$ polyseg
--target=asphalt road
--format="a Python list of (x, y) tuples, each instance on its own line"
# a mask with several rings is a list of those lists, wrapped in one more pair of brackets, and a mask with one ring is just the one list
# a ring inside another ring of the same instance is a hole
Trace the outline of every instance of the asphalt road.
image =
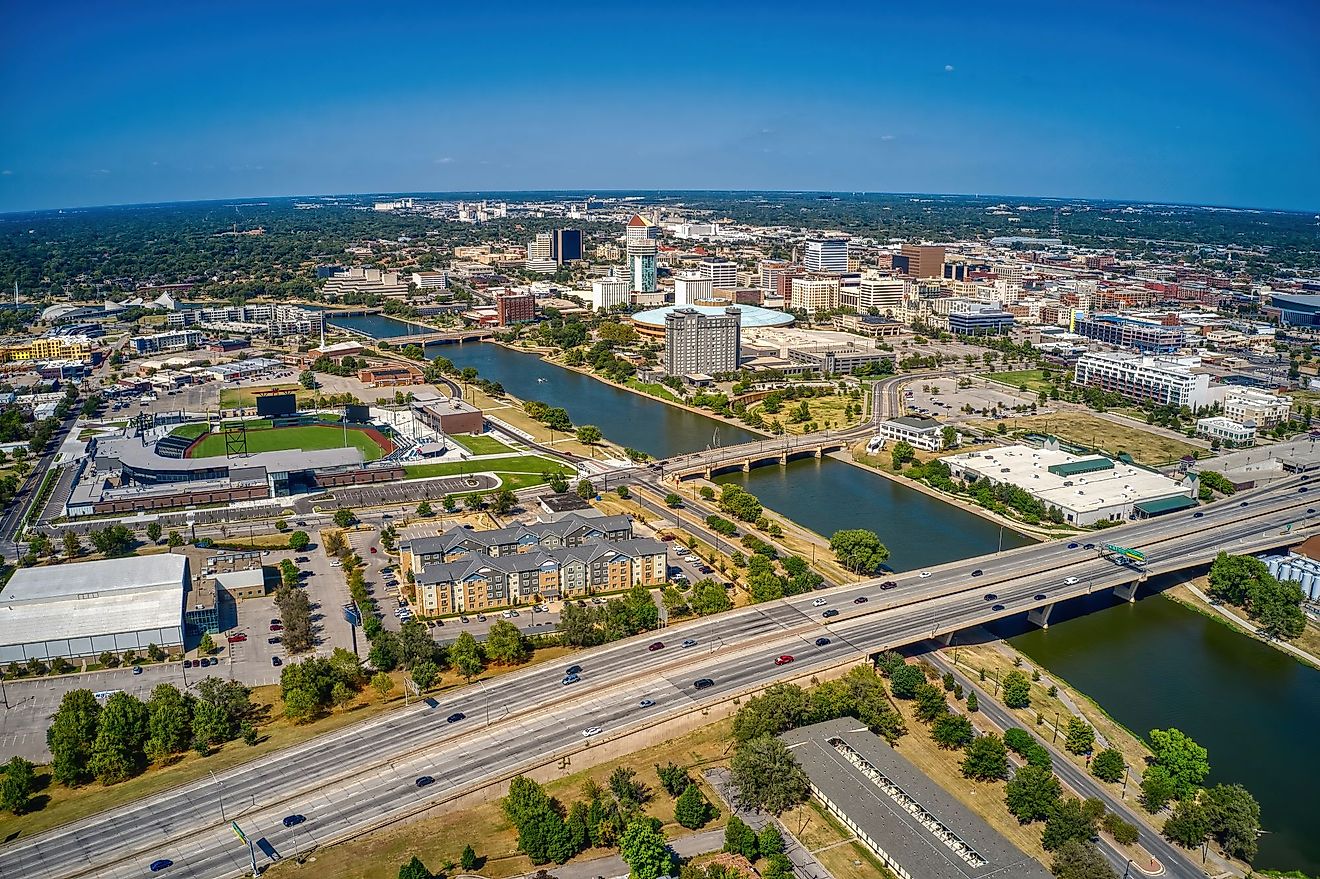
[[(359, 724), (196, 783), (10, 846), (3, 856), (6, 876), (137, 876), (154, 857), (174, 859), (169, 876), (215, 877), (239, 873), (247, 857), (221, 819), (217, 803), (223, 795), (227, 819), (237, 819), (252, 839), (264, 836), (282, 853), (380, 818), (402, 816), (421, 804), (444, 800), (460, 786), (524, 764), (533, 757), (570, 753), (584, 745), (583, 727), (600, 726), (604, 736), (653, 724), (657, 719), (691, 711), (703, 701), (729, 696), (792, 674), (800, 674), (1035, 606), (1034, 595), (1069, 596), (1134, 578), (1134, 574), (1082, 549), (1056, 542), (942, 566), (923, 578), (919, 571), (895, 576), (899, 587), (882, 593), (874, 581), (733, 611), (580, 653), (571, 660), (584, 667), (580, 683), (561, 685), (562, 668), (533, 667), (455, 692), (436, 701)], [(1305, 515), (1307, 496), (1296, 494), (1301, 481), (1294, 479), (1208, 507), (1200, 520), (1182, 513), (1105, 532), (1107, 540), (1150, 549), (1153, 569), (1161, 558), (1183, 558), (1194, 549), (1211, 549), (1274, 530)], [(295, 812), (309, 818), (295, 830), (283, 829), (279, 819)], [(813, 602), (821, 597), (840, 615), (827, 621)], [(421, 774), (434, 775), (437, 784), (418, 790), (412, 781)], [(789, 668), (775, 667), (773, 658), (786, 652), (797, 657)], [(691, 683), (704, 676), (715, 681), (711, 688), (696, 692)], [(446, 715), (462, 710), (468, 718), (448, 725)], [(653, 652), (645, 648), (658, 637), (668, 646)], [(698, 642), (688, 650), (677, 645), (685, 636)], [(654, 706), (639, 708), (641, 698), (654, 699)], [(991, 586), (999, 601), (983, 600)], [(817, 648), (819, 636), (831, 641)]]

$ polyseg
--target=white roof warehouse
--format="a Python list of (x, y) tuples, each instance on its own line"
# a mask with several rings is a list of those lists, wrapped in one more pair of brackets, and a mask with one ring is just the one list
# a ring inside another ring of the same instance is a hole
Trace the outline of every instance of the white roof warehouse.
[(166, 648), (183, 644), (183, 604), (189, 576), (188, 560), (184, 555), (166, 554), (18, 569), (0, 595), (0, 663), (97, 655), (104, 651), (145, 650), (150, 643)]

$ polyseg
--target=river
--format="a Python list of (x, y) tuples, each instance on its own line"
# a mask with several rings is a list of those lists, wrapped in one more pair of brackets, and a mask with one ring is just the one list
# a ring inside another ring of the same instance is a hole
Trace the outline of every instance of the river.
[(426, 327), (381, 314), (371, 314), (342, 317), (328, 316), (326, 322), (330, 325), (358, 331), (374, 338), (389, 338), (406, 335), (411, 332), (431, 332)]
[[(1142, 735), (1151, 728), (1177, 726), (1210, 750), (1211, 780), (1246, 784), (1262, 805), (1265, 834), (1256, 866), (1320, 873), (1320, 839), (1310, 828), (1316, 804), (1315, 779), (1320, 778), (1320, 754), (1311, 741), (1320, 725), (1320, 673), (1167, 599), (1155, 597), (1132, 604), (1097, 596), (1057, 608), (1049, 630), (1028, 629), (1021, 619), (1000, 626), (1016, 647), (1096, 700), (1119, 722)], [(909, 570), (982, 554), (1027, 544), (1027, 539), (974, 514), (857, 467), (825, 457), (720, 476), (743, 485), (769, 507), (826, 536), (839, 528), (858, 527), (876, 531), (892, 552), (890, 563), (897, 570)], [(487, 343), (428, 347), (428, 357), (442, 355), (501, 384), (516, 396), (565, 407), (576, 424), (596, 424), (611, 441), (662, 457), (704, 448), (714, 440), (726, 445), (757, 438), (746, 430), (623, 390), (525, 353)]]
[[(1212, 770), (1206, 784), (1239, 783), (1248, 788), (1261, 804), (1264, 830), (1255, 867), (1320, 874), (1320, 842), (1313, 830), (1320, 776), (1320, 752), (1313, 739), (1320, 728), (1320, 673), (1271, 647), (1247, 637), (1172, 600), (1157, 595), (1131, 604), (1098, 594), (1056, 608), (1048, 630), (1030, 628), (1016, 620), (995, 627), (997, 634), (1009, 636), (1012, 645), (1095, 700), (1117, 721), (1143, 737), (1152, 728), (1178, 727), (1207, 749)], [(1134, 766), (1132, 793), (1138, 777)]]

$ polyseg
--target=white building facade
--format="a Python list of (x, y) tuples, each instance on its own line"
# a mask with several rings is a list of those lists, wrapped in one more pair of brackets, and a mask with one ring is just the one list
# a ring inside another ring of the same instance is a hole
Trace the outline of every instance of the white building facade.
[(1199, 359), (1147, 356), (1132, 354), (1091, 352), (1083, 355), (1077, 361), (1074, 378), (1075, 384), (1086, 387), (1097, 387), (1135, 401), (1144, 401), (1162, 405), (1186, 406), (1194, 410), (1208, 404), (1209, 374), (1192, 373), (1190, 368), (1199, 364)]

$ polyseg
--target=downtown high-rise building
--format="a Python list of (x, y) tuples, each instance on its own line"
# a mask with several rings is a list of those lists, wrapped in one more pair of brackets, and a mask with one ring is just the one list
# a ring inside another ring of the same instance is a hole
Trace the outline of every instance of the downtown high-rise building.
[(684, 273), (675, 277), (674, 300), (674, 305), (691, 305), (706, 301), (711, 298), (714, 286), (710, 278), (694, 273)]
[(575, 229), (556, 229), (551, 235), (551, 250), (550, 257), (560, 265), (570, 262), (581, 260), (583, 255), (581, 230)]
[(808, 271), (842, 274), (848, 271), (848, 243), (846, 239), (838, 238), (808, 240), (805, 244), (803, 263)]
[(625, 240), (626, 248), (625, 261), (627, 274), (632, 284), (633, 292), (652, 293), (657, 290), (657, 263), (659, 228), (645, 219), (639, 214), (635, 214), (627, 223)]
[(946, 250), (943, 246), (929, 245), (915, 245), (903, 244), (899, 254), (893, 257), (893, 266), (909, 277), (920, 279), (942, 277)]
[(709, 280), (713, 288), (732, 289), (737, 287), (737, 263), (729, 260), (717, 257), (705, 257), (698, 265), (698, 271), (700, 276)]
[(665, 315), (665, 366), (667, 374), (672, 376), (717, 375), (737, 371), (739, 363), (741, 310), (735, 306), (730, 306), (717, 313), (709, 313), (688, 307), (677, 307)]

